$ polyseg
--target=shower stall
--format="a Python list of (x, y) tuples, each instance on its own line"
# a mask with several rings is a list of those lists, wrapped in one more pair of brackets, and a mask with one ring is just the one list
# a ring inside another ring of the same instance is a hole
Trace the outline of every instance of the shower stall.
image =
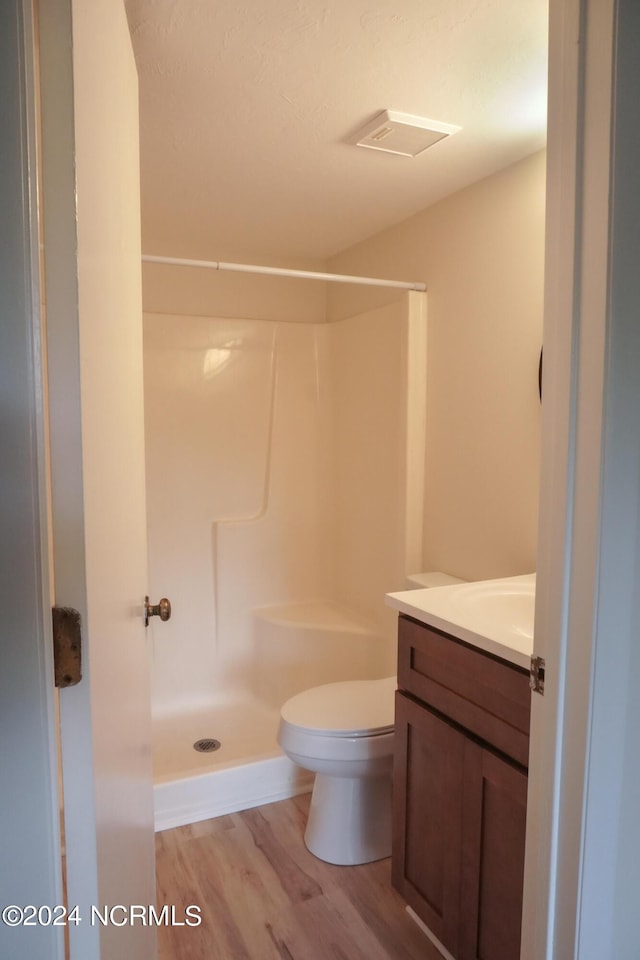
[[(403, 588), (407, 574), (421, 568), (426, 398), (426, 293), (404, 292), (392, 304), (329, 324), (149, 314), (144, 317), (145, 400), (150, 594), (169, 597), (174, 611), (169, 623), (152, 622), (152, 692), (156, 828), (162, 829), (267, 802), (310, 788), (309, 777), (282, 755), (275, 741), (281, 704), (290, 696), (311, 686), (340, 680), (389, 676), (395, 671), (395, 615), (384, 606), (384, 593)], [(192, 745), (204, 739), (210, 749), (200, 752)]]

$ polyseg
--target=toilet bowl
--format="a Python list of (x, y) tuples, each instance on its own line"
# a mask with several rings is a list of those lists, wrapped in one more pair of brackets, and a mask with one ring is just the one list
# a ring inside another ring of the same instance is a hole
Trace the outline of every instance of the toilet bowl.
[(384, 858), (391, 854), (391, 782), (393, 743), (395, 676), (379, 680), (345, 681), (312, 688), (290, 698), (282, 707), (278, 738), (280, 746), (293, 762), (316, 774), (305, 838), (306, 847), (318, 858), (334, 864), (354, 865)]

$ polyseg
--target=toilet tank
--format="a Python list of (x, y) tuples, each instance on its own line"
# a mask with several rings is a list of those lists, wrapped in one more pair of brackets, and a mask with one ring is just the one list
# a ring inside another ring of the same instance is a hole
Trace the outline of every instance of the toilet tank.
[(438, 571), (428, 572), (411, 574), (406, 577), (406, 589), (421, 589), (435, 587), (448, 586), (465, 582), (463, 579)]

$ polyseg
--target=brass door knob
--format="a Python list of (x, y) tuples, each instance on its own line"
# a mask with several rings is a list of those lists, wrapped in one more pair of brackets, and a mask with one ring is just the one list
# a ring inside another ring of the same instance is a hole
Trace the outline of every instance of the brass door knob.
[(149, 597), (145, 595), (145, 626), (148, 626), (150, 618), (154, 616), (158, 616), (164, 622), (168, 621), (171, 616), (171, 602), (166, 598), (162, 598), (159, 603), (154, 605), (149, 602)]

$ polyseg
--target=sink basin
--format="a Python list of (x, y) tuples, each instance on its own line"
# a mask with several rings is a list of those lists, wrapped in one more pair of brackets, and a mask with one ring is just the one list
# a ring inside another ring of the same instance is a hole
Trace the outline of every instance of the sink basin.
[(528, 669), (529, 661), (533, 648), (535, 591), (535, 573), (523, 576), (387, 594), (387, 603), (401, 612)]
[(478, 625), (484, 624), (485, 628), (497, 630), (504, 635), (511, 633), (518, 637), (533, 639), (535, 596), (535, 574), (519, 578), (512, 578), (508, 581), (489, 581), (461, 586), (458, 595), (452, 600), (460, 606), (461, 611), (475, 618)]

